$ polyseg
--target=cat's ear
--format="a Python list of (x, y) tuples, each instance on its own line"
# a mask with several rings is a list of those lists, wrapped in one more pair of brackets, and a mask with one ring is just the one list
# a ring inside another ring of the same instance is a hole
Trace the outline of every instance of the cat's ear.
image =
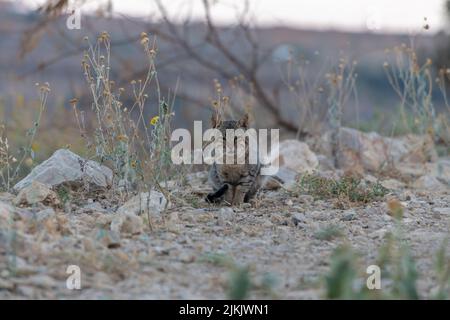
[(216, 110), (214, 110), (214, 111), (211, 118), (211, 124), (212, 128), (217, 128), (221, 125), (222, 121), (222, 119), (220, 113)]
[(242, 127), (248, 128), (249, 122), (249, 114), (246, 112), (243, 117), (239, 120), (239, 126)]

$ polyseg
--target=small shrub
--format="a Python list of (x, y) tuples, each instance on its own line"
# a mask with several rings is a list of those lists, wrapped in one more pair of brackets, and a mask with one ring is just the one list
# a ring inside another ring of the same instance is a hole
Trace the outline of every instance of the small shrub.
[(402, 240), (403, 237), (399, 222), (398, 222), (396, 230), (392, 233), (388, 233), (386, 236), (386, 241), (379, 253), (378, 264), (381, 267), (382, 279), (387, 278), (391, 283), (391, 288), (390, 292), (383, 293), (385, 298), (399, 299), (419, 299), (416, 285), (418, 278), (418, 274), (416, 270), (415, 262), (413, 258), (409, 247)]
[(435, 260), (435, 271), (437, 276), (438, 284), (438, 289), (435, 294), (434, 298), (439, 299), (449, 299), (450, 289), (450, 258), (446, 254), (446, 250), (448, 246), (448, 238), (443, 241), (441, 246), (436, 255)]
[(48, 83), (42, 85), (36, 84), (38, 88), (39, 98), (39, 107), (38, 112), (31, 128), (26, 131), (26, 145), (19, 148), (16, 154), (13, 153), (8, 140), (6, 126), (2, 124), (0, 127), (0, 190), (9, 191), (19, 178), (24, 165), (28, 161), (32, 162), (35, 157), (34, 147), (34, 143), (38, 129), (41, 123), (42, 116), (46, 108), (48, 95), (50, 91), (50, 87)]
[[(435, 110), (432, 100), (433, 86), (433, 77), (430, 69), (432, 65), (431, 59), (427, 59), (424, 63), (420, 63), (415, 50), (413, 46), (408, 47), (405, 43), (392, 49), (386, 49), (387, 59), (383, 66), (390, 85), (398, 96), (400, 100), (400, 110), (402, 125), (405, 128), (409, 128), (410, 132), (417, 132), (423, 134), (430, 134), (434, 135), (434, 129), (436, 117)], [(413, 122), (408, 121), (409, 115), (413, 115)]]
[(218, 253), (207, 253), (202, 256), (200, 260), (202, 262), (204, 262), (212, 264), (218, 266), (226, 267), (230, 267), (234, 266), (234, 262), (232, 258), (226, 255)]
[(314, 234), (314, 238), (320, 240), (330, 241), (342, 235), (342, 231), (341, 230), (338, 226), (334, 225), (330, 225), (318, 231)]
[(354, 292), (354, 283), (357, 276), (356, 265), (356, 258), (352, 250), (349, 247), (343, 246), (336, 248), (331, 257), (330, 271), (325, 277), (326, 298), (331, 299), (352, 299), (359, 294)]
[[(333, 299), (420, 299), (416, 285), (420, 275), (417, 271), (415, 262), (409, 247), (403, 240), (402, 232), (400, 221), (397, 221), (397, 225), (393, 232), (386, 235), (385, 243), (379, 250), (376, 265), (380, 266), (382, 286), (380, 290), (369, 290), (365, 285), (367, 280), (366, 267), (359, 262), (358, 256), (348, 245), (340, 246), (334, 250), (331, 256), (330, 270), (324, 278), (326, 292), (325, 293), (326, 298)], [(442, 299), (448, 298), (450, 283), (450, 260), (446, 255), (445, 251), (449, 241), (445, 239), (435, 256), (435, 270), (437, 282), (437, 292), (431, 295), (431, 298)]]
[(248, 295), (251, 288), (251, 282), (250, 275), (248, 267), (235, 267), (230, 273), (230, 277), (228, 285), (228, 298), (232, 300), (238, 300), (247, 299)]
[(336, 199), (339, 206), (344, 207), (350, 204), (363, 204), (375, 201), (385, 196), (389, 191), (379, 183), (375, 183), (368, 186), (363, 186), (360, 179), (353, 176), (345, 176), (338, 180), (324, 177), (314, 174), (306, 174), (301, 177), (298, 184), (298, 192), (308, 194), (320, 199)]
[(199, 261), (208, 263), (216, 266), (226, 268), (228, 275), (228, 280), (225, 287), (226, 289), (226, 294), (228, 299), (235, 300), (247, 299), (251, 291), (256, 291), (258, 290), (272, 297), (277, 297), (274, 287), (277, 281), (277, 280), (274, 274), (268, 273), (263, 274), (260, 281), (255, 281), (253, 275), (250, 271), (250, 267), (247, 265), (241, 265), (235, 262), (231, 257), (221, 253), (207, 253), (200, 258)]
[(66, 187), (62, 185), (63, 186), (59, 186), (56, 190), (58, 197), (61, 203), (64, 205), (68, 202), (69, 202), (71, 198), (70, 191)]
[[(95, 115), (92, 125), (94, 129), (92, 133), (88, 132), (85, 117), (85, 112), (77, 107), (77, 99), (71, 100), (81, 135), (85, 138), (87, 147), (94, 159), (108, 163), (115, 173), (114, 190), (124, 191), (125, 196), (131, 191), (140, 187), (146, 189), (155, 187), (167, 195), (162, 189), (161, 182), (169, 180), (171, 165), (170, 152), (170, 125), (173, 115), (171, 106), (161, 95), (155, 61), (157, 50), (155, 42), (151, 43), (146, 33), (141, 33), (141, 43), (147, 58), (148, 69), (144, 79), (131, 81), (131, 91), (128, 95), (133, 98), (134, 102), (128, 105), (121, 101), (127, 92), (125, 88), (115, 88), (115, 82), (111, 77), (111, 50), (110, 35), (106, 32), (102, 32), (93, 45), (87, 38), (88, 48), (85, 52), (82, 64), (85, 78), (93, 98), (91, 112)], [(156, 95), (152, 96), (147, 92), (150, 86), (154, 86)], [(157, 101), (152, 110), (148, 108), (151, 101)], [(152, 115), (147, 119), (148, 114)]]

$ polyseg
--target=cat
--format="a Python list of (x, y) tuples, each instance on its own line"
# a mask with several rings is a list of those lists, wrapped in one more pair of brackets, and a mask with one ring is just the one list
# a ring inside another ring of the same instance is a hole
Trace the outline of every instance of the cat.
[[(211, 166), (209, 173), (209, 182), (213, 188), (213, 192), (207, 195), (205, 200), (210, 203), (218, 203), (224, 200), (227, 204), (234, 205), (239, 205), (245, 202), (249, 202), (257, 193), (261, 186), (261, 174), (260, 176), (261, 165), (258, 157), (256, 164), (249, 164), (249, 147), (247, 142), (245, 145), (245, 164), (221, 164), (214, 162)], [(249, 117), (247, 113), (239, 120), (228, 120), (222, 121), (221, 117), (217, 112), (212, 115), (212, 128), (218, 129), (222, 134), (225, 146), (226, 140), (226, 129), (232, 129), (236, 130), (238, 129), (247, 130), (249, 126)], [(234, 153), (237, 149), (237, 141), (235, 136), (234, 145)]]

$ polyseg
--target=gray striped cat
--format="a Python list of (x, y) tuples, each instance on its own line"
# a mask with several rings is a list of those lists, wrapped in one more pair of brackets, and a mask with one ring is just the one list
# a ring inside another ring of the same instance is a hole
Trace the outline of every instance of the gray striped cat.
[[(226, 164), (224, 160), (222, 165), (214, 161), (209, 172), (209, 182), (213, 188), (213, 193), (208, 194), (206, 198), (206, 202), (215, 203), (223, 201), (231, 205), (238, 205), (244, 202), (249, 202), (255, 195), (261, 187), (262, 181), (260, 174), (261, 166), (258, 158), (256, 164), (249, 164), (249, 144), (245, 142), (245, 164), (239, 164), (235, 163), (231, 164)], [(216, 112), (212, 118), (212, 127), (218, 129), (222, 134), (225, 146), (226, 140), (226, 130), (231, 129), (235, 130), (237, 129), (248, 130), (249, 117), (247, 113), (239, 120), (230, 120), (222, 121), (221, 116)], [(234, 142), (234, 152), (237, 152), (237, 141), (235, 137)]]

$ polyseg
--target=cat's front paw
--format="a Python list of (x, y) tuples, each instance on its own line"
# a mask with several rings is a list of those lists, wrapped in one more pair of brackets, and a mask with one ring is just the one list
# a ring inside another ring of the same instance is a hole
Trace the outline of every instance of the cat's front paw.
[(216, 197), (215, 193), (210, 193), (205, 197), (205, 201), (208, 203), (218, 203), (220, 200), (220, 198)]

